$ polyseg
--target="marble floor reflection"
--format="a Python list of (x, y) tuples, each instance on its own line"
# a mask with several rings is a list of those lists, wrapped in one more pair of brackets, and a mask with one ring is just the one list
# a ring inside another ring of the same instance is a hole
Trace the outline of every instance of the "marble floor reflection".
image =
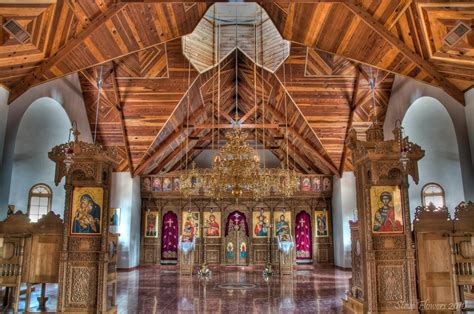
[(246, 268), (222, 267), (213, 271), (212, 278), (208, 281), (199, 280), (196, 276), (179, 276), (176, 271), (165, 269), (142, 269), (128, 273), (121, 273), (118, 288), (118, 305), (119, 313), (268, 313), (342, 313), (342, 304), (341, 299), (348, 288), (348, 281), (351, 276), (350, 272), (338, 270), (332, 267), (297, 270), (295, 275), (282, 278), (276, 276), (271, 278), (266, 283), (262, 277), (261, 270)]
[[(271, 277), (267, 283), (263, 278), (261, 270), (248, 267), (221, 267), (213, 269), (212, 279), (205, 281), (200, 280), (195, 276), (180, 276), (176, 268), (160, 267), (141, 268), (133, 271), (119, 273), (118, 284), (118, 313), (343, 313), (341, 299), (348, 288), (348, 283), (351, 273), (331, 267), (316, 268), (305, 266), (298, 269), (294, 276), (286, 276), (282, 278), (275, 276)], [(55, 291), (56, 287), (52, 284), (48, 289), (48, 312), (54, 312), (56, 306)], [(30, 311), (35, 311), (37, 307), (36, 298), (40, 291), (33, 292)], [(24, 309), (24, 302), (21, 302), (20, 311)]]

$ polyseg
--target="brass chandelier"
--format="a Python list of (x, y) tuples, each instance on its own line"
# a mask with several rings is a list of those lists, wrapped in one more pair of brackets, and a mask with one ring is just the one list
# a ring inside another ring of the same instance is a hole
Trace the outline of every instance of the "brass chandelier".
[(211, 169), (197, 169), (194, 165), (190, 171), (186, 171), (181, 177), (181, 191), (185, 197), (203, 194), (217, 200), (221, 199), (227, 195), (231, 195), (236, 198), (240, 197), (245, 193), (256, 200), (273, 195), (281, 195), (287, 197), (291, 197), (296, 190), (297, 186), (298, 177), (295, 171), (287, 169), (283, 164), (281, 169), (275, 168), (262, 168), (260, 164), (260, 159), (254, 148), (247, 143), (248, 133), (242, 131), (239, 124), (235, 123), (233, 129), (226, 134), (227, 142), (214, 157)]
[[(211, 169), (197, 169), (194, 164), (190, 170), (187, 169), (181, 177), (181, 192), (186, 198), (196, 195), (206, 195), (218, 201), (226, 196), (232, 196), (238, 199), (245, 193), (255, 200), (274, 195), (279, 195), (290, 198), (297, 189), (297, 182), (299, 178), (294, 170), (289, 169), (289, 161), (287, 149), (286, 165), (282, 162), (282, 168), (267, 168), (264, 161), (262, 168), (260, 159), (255, 148), (248, 144), (248, 133), (242, 131), (238, 114), (238, 51), (236, 47), (235, 52), (236, 62), (235, 66), (236, 76), (235, 82), (236, 86), (235, 116), (232, 130), (226, 133), (226, 143), (214, 157)], [(288, 124), (286, 125), (286, 145), (288, 150)], [(262, 86), (262, 108), (265, 113), (265, 105)], [(219, 126), (220, 107), (218, 103), (217, 116)], [(218, 77), (220, 81), (220, 61), (218, 67)], [(263, 74), (263, 46), (262, 51), (262, 76)], [(236, 21), (236, 32), (235, 37), (237, 41), (237, 18)], [(218, 95), (220, 95), (220, 82), (218, 86)], [(188, 97), (188, 118), (189, 116), (189, 95)], [(285, 99), (285, 115), (286, 113), (286, 96)], [(257, 93), (255, 84), (255, 100)], [(265, 149), (265, 137), (263, 145)], [(262, 125), (264, 119), (262, 116)], [(218, 138), (220, 133), (218, 129)]]

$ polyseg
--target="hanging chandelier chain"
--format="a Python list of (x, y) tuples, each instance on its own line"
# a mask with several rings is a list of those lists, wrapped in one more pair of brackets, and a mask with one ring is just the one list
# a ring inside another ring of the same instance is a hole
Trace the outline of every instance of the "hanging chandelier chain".
[[(255, 148), (248, 144), (249, 133), (242, 131), (238, 116), (239, 106), (239, 73), (238, 30), (238, 16), (236, 10), (235, 35), (235, 120), (232, 130), (226, 133), (226, 143), (219, 149), (219, 153), (214, 156), (211, 169), (197, 169), (193, 166), (191, 170), (181, 176), (181, 191), (187, 199), (192, 195), (207, 195), (216, 200), (220, 200), (227, 192), (234, 196), (237, 202), (244, 192), (249, 193), (256, 201), (266, 197), (279, 193), (289, 198), (296, 190), (298, 177), (294, 171), (290, 173), (289, 168), (289, 148), (287, 99), (285, 97), (286, 134), (287, 146), (286, 157), (287, 165), (286, 169), (266, 169), (265, 159), (261, 168), (257, 145), (258, 133), (255, 127)], [(261, 50), (257, 52), (257, 24), (255, 24), (254, 31), (255, 45), (254, 50), (256, 59), (260, 54), (261, 68), (262, 135), (263, 147), (266, 148), (266, 135), (264, 130), (265, 116), (264, 64), (263, 25), (263, 12), (261, 8), (260, 13), (260, 46)], [(220, 141), (220, 127), (221, 73), (220, 62), (218, 62), (217, 114), (218, 144)], [(254, 106), (255, 124), (257, 124), (258, 111), (257, 92), (257, 67), (254, 63)], [(220, 61), (220, 45), (221, 31), (220, 24), (218, 24), (218, 45), (217, 54)], [(187, 115), (189, 119), (189, 97)], [(284, 77), (287, 72), (284, 68)], [(286, 85), (286, 77), (284, 80)]]
[(235, 89), (236, 87), (235, 96), (235, 115), (236, 119), (235, 123), (238, 123), (237, 119), (238, 115), (238, 101), (239, 97), (238, 90), (238, 47), (237, 49), (238, 43), (238, 39), (237, 41), (238, 35), (237, 15), (237, 6), (234, 8), (236, 9), (235, 14), (236, 12), (235, 19), (235, 73)]
[[(212, 112), (211, 121), (212, 127), (211, 132), (211, 140), (212, 144), (211, 146), (214, 151), (215, 147), (214, 139), (215, 133), (214, 126), (215, 116), (215, 75), (215, 66), (213, 67), (212, 76)], [(216, 57), (215, 40), (216, 40), (215, 36), (216, 28), (215, 30), (216, 12), (216, 6), (214, 6), (213, 12), (214, 18), (212, 34), (213, 32), (213, 46), (212, 50), (213, 54), (213, 65), (217, 64), (216, 63)]]
[[(285, 91), (284, 95), (284, 99), (285, 103), (284, 102), (285, 110), (285, 123), (286, 151), (286, 162), (287, 170), (289, 170), (289, 139), (288, 120), (288, 115), (287, 100), (287, 96)], [(283, 61), (283, 82), (284, 88), (286, 91), (286, 66), (285, 61)], [(284, 60), (284, 51), (282, 48), (283, 60)]]
[(97, 86), (98, 92), (96, 104), (96, 113), (94, 131), (94, 136), (93, 141), (94, 145), (96, 143), (97, 131), (99, 116), (99, 110), (101, 94), (102, 86), (102, 73), (103, 65), (101, 65), (99, 75), (97, 81)]
[[(188, 166), (189, 140), (189, 135), (190, 137), (189, 128), (189, 121), (190, 101), (190, 95), (189, 91), (191, 82), (191, 69), (190, 60), (188, 60), (188, 81), (187, 100), (186, 119), (186, 125), (187, 129), (186, 136), (186, 171), (188, 170)], [(185, 36), (185, 46), (187, 46), (187, 40)]]
[[(253, 66), (254, 84), (254, 123), (257, 124), (257, 68), (256, 63), (255, 61)], [(254, 28), (254, 54), (255, 60), (257, 57), (257, 26), (255, 21)], [(256, 150), (257, 148), (258, 141), (257, 139), (258, 137), (257, 128), (255, 128), (255, 142), (254, 144)]]

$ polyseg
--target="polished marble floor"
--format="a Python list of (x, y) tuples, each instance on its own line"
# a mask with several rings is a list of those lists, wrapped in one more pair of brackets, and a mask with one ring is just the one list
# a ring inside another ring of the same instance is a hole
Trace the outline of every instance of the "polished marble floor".
[[(351, 273), (331, 267), (314, 268), (310, 266), (298, 267), (294, 276), (272, 277), (267, 282), (263, 279), (261, 270), (248, 267), (222, 267), (213, 270), (212, 278), (207, 281), (200, 280), (195, 276), (180, 276), (174, 267), (141, 268), (133, 271), (119, 273), (118, 288), (118, 313), (342, 313), (342, 304), (341, 299), (348, 288), (348, 283)], [(57, 304), (55, 298), (51, 297), (48, 303), (48, 310), (53, 313)], [(36, 298), (40, 291), (36, 291), (33, 296), (30, 312), (37, 308)], [(50, 286), (47, 292), (49, 296), (56, 295), (56, 287)], [(24, 306), (24, 302), (21, 302), (20, 311)]]

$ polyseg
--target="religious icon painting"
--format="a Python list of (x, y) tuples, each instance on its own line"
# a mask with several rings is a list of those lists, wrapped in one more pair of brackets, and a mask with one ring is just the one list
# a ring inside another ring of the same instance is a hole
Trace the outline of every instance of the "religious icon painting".
[(143, 192), (151, 192), (151, 181), (149, 177), (145, 177), (144, 179), (143, 177), (141, 188)]
[(289, 211), (275, 211), (274, 214), (274, 219), (275, 233), (274, 231), (275, 236), (280, 236), (281, 239), (289, 238), (291, 235), (291, 212)]
[(217, 211), (212, 211), (214, 212), (204, 212), (203, 214), (204, 226), (204, 236), (207, 238), (220, 238), (221, 234), (221, 212)]
[(320, 177), (313, 177), (312, 180), (311, 190), (314, 191), (320, 191), (322, 190), (321, 179)]
[(270, 236), (270, 211), (266, 210), (260, 210), (256, 209), (258, 210), (253, 211), (252, 215), (253, 229), (253, 237), (256, 238), (266, 238)]
[(155, 192), (161, 192), (162, 188), (161, 179), (156, 177), (152, 179), (152, 191)]
[(330, 191), (331, 189), (331, 181), (329, 177), (324, 177), (322, 183), (323, 187), (323, 191)]
[(298, 177), (296, 181), (296, 191), (301, 191), (301, 178)]
[(76, 187), (73, 192), (73, 196), (71, 212), (71, 235), (100, 235), (102, 230), (102, 221), (101, 223), (103, 204), (103, 189), (99, 187)]
[(226, 256), (227, 260), (233, 260), (234, 256), (234, 247), (232, 242), (228, 242), (226, 246)]
[(120, 223), (120, 217), (121, 209), (119, 208), (110, 208), (109, 215), (110, 218), (109, 223), (110, 226), (118, 226)]
[(306, 177), (302, 178), (302, 183), (301, 188), (303, 192), (309, 192), (311, 189), (311, 183), (310, 178)]
[(401, 194), (399, 186), (372, 186), (370, 190), (372, 229), (373, 233), (403, 233), (403, 217), (401, 205)]
[(183, 211), (182, 228), (182, 241), (185, 242), (192, 242), (194, 237), (199, 238), (199, 212), (193, 212)]
[(172, 190), (172, 183), (171, 178), (164, 178), (163, 180), (163, 184), (162, 189), (163, 187), (163, 192), (171, 192)]
[(158, 236), (158, 226), (159, 212), (157, 211), (146, 211), (145, 214), (145, 224), (144, 226), (145, 230), (144, 237), (147, 238), (157, 238)]
[(180, 179), (178, 178), (174, 178), (173, 181), (173, 191), (175, 192), (179, 192), (180, 190)]
[(315, 213), (315, 221), (316, 237), (328, 237), (329, 233), (328, 228), (328, 214), (327, 210), (316, 210)]
[(240, 246), (240, 257), (242, 258), (246, 258), (247, 256), (247, 246), (245, 242), (242, 242)]

